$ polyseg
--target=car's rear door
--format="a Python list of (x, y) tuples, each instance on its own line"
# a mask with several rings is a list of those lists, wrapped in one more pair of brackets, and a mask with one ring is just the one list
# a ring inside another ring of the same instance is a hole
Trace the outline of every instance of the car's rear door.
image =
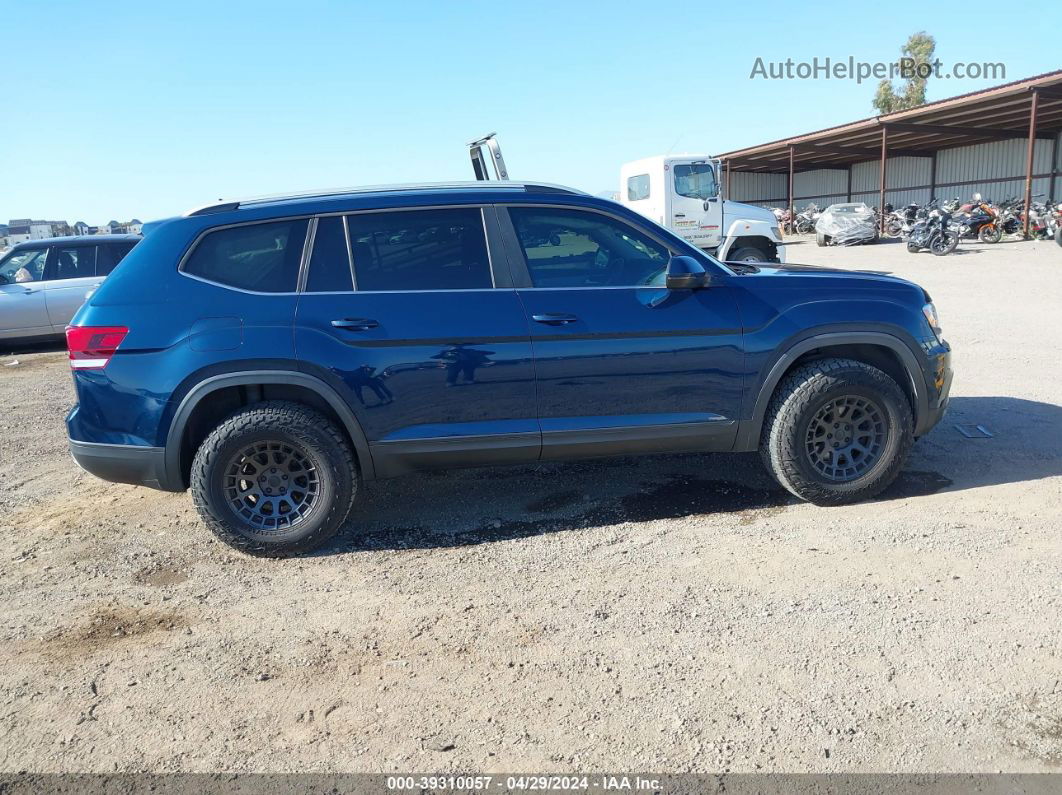
[(48, 251), (46, 247), (35, 249), (19, 249), (8, 254), (0, 264), (0, 338), (16, 338), (50, 334), (52, 330), (48, 317), (44, 291), (44, 281)]
[(317, 217), (313, 234), (313, 246), (296, 313), (295, 342), (300, 367), (332, 383), (345, 397), (361, 423), (371, 449), (377, 474), (384, 476), (425, 467), (534, 461), (540, 450), (530, 338), (525, 316), (507, 269), (487, 241), (497, 236), (495, 215), (491, 207), (461, 206), (374, 211)]
[(53, 331), (61, 333), (85, 300), (88, 293), (100, 284), (103, 278), (96, 275), (96, 245), (90, 244), (54, 245), (48, 263), (44, 288), (48, 315)]
[(542, 459), (648, 451), (731, 449), (739, 414), (742, 385), (742, 332), (737, 306), (721, 268), (715, 268), (713, 285), (705, 289), (669, 291), (663, 286), (671, 253), (668, 243), (624, 217), (586, 208), (512, 205), (500, 217), (514, 265), (513, 276), (529, 320), (537, 374), (538, 413), (543, 434)]

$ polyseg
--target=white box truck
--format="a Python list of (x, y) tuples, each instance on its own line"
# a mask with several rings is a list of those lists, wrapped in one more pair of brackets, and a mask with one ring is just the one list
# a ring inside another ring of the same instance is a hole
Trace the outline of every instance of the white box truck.
[[(622, 165), (619, 195), (620, 203), (668, 229), (721, 260), (746, 262), (785, 263), (784, 246), (777, 219), (771, 210), (724, 199), (720, 196), (719, 161), (703, 155), (653, 156)], [(495, 132), (468, 143), (476, 180), (490, 180), (492, 170), (496, 179), (506, 181), (509, 177)]]
[(771, 210), (721, 198), (720, 188), (720, 162), (706, 155), (668, 155), (650, 157), (627, 163), (621, 167), (619, 194), (620, 203), (658, 223), (721, 260), (752, 262), (785, 262), (784, 245), (776, 217)]

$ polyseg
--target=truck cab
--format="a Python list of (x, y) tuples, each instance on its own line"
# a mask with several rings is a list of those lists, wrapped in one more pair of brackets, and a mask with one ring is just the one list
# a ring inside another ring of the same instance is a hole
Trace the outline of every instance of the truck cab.
[(654, 156), (627, 163), (621, 169), (619, 196), (622, 204), (667, 228), (696, 246), (723, 260), (753, 262), (784, 262), (784, 246), (775, 216), (767, 209), (723, 199), (720, 187), (720, 162), (707, 155), (686, 155)]

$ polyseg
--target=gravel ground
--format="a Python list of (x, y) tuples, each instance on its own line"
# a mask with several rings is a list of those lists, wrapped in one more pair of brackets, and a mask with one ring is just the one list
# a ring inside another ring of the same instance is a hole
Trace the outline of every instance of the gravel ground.
[[(919, 281), (933, 294), (956, 352), (952, 412), (916, 446), (900, 482), (875, 503), (824, 509), (793, 501), (768, 478), (755, 456), (680, 456), (427, 475), (373, 484), (345, 542), (313, 557), (278, 562), (245, 557), (216, 542), (197, 520), (189, 497), (109, 484), (78, 471), (66, 452), (62, 418), (73, 397), (64, 355), (53, 348), (0, 356), (0, 529), (5, 540), (0, 573), (0, 771), (564, 771), (628, 769), (660, 771), (1058, 771), (1062, 765), (1062, 542), (1062, 400), (1062, 249), (1043, 242), (964, 247), (950, 258), (908, 254), (900, 244), (822, 250), (805, 240), (790, 247), (790, 261), (881, 270)], [(993, 438), (965, 439), (955, 424), (984, 424)]]

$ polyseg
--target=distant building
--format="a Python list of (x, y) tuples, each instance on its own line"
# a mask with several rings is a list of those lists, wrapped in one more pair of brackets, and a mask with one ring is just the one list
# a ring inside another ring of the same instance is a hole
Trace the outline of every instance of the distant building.
[(50, 221), (27, 219), (11, 219), (7, 226), (7, 237), (11, 245), (29, 240), (36, 240), (54, 237), (71, 235), (73, 232), (70, 226), (64, 221)]

